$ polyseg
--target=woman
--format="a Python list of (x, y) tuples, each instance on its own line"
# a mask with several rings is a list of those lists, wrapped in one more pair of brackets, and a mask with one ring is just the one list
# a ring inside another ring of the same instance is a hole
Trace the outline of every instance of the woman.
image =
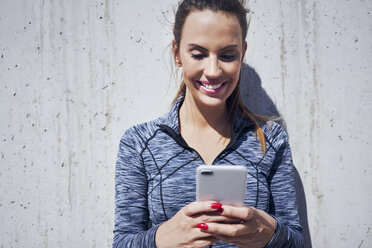
[[(170, 113), (153, 121), (135, 126), (126, 131), (120, 142), (116, 171), (116, 206), (114, 238), (113, 247), (237, 247), (302, 247), (301, 225), (299, 225), (293, 177), (293, 166), (287, 137), (284, 131), (279, 125), (252, 114), (243, 105), (239, 96), (239, 87), (242, 62), (247, 46), (245, 40), (247, 33), (246, 9), (242, 0), (184, 0), (179, 4), (174, 27), (174, 39), (172, 43), (175, 64), (182, 69), (183, 81)], [(249, 172), (244, 207), (223, 206), (217, 202), (195, 202), (195, 169), (202, 164), (218, 164), (245, 165)], [(235, 224), (226, 224), (238, 219), (242, 221)]]

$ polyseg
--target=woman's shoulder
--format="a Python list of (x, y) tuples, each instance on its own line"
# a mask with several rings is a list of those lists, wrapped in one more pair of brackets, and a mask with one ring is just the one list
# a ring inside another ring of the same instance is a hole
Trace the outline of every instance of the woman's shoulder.
[(275, 121), (267, 121), (261, 125), (261, 127), (265, 135), (266, 140), (276, 147), (280, 147), (283, 143), (287, 143), (288, 141), (288, 137), (287, 133), (285, 129), (282, 125)]
[(159, 125), (164, 123), (164, 116), (163, 116), (156, 119), (149, 121), (133, 125), (126, 130), (125, 131), (121, 138), (121, 142), (123, 142), (131, 144), (134, 146), (144, 147), (143, 146), (159, 129)]

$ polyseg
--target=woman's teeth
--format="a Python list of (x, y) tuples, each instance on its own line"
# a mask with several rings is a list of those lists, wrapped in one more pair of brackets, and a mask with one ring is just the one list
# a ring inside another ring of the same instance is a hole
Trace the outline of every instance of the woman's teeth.
[(214, 90), (215, 89), (216, 89), (222, 86), (223, 83), (219, 84), (205, 84), (201, 82), (201, 83), (205, 88)]

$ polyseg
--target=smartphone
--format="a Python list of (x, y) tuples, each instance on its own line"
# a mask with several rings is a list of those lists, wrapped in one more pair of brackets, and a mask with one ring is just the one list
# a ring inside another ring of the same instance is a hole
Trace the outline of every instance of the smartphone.
[(202, 165), (197, 168), (196, 173), (196, 201), (205, 201), (210, 200), (219, 202), (225, 205), (239, 206), (243, 206), (244, 202), (247, 178), (248, 171), (245, 166), (231, 165)]

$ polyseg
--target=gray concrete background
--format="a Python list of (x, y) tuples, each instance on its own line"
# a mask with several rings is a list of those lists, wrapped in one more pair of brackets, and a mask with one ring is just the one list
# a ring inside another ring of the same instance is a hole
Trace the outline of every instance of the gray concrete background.
[[(0, 247), (111, 247), (114, 207), (114, 167), (119, 140), (124, 130), (136, 123), (152, 119), (166, 112), (177, 87), (171, 76), (169, 49), (175, 1), (115, 0), (89, 1), (53, 0), (0, 0), (0, 154)], [(303, 220), (311, 235), (312, 247), (372, 247), (372, 212), (370, 196), (372, 185), (372, 133), (370, 129), (372, 122), (372, 1), (354, 0), (303, 1), (298, 0), (252, 1), (248, 2), (252, 11), (244, 78), (248, 83), (242, 86), (242, 92), (247, 106), (259, 113), (279, 113), (283, 116), (290, 138), (294, 162), (299, 173), (298, 186), (300, 194), (302, 184), (304, 193), (300, 195), (301, 214), (307, 214)]]

